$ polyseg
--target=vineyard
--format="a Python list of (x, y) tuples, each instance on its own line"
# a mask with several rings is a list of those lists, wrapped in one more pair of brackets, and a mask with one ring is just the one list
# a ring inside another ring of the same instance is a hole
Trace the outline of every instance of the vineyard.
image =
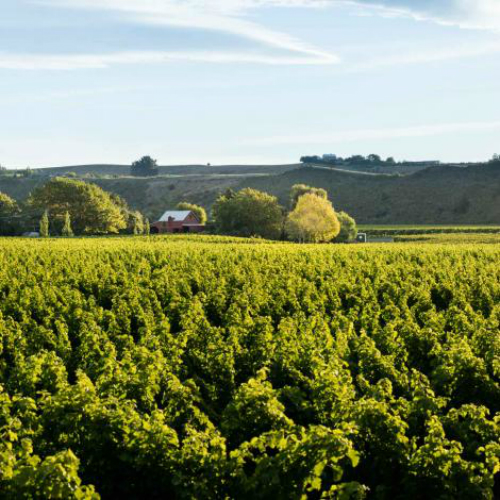
[(0, 498), (147, 499), (494, 499), (500, 496), (500, 246), (483, 244), (303, 245), (271, 243), (223, 237), (168, 237), (37, 240), (0, 239)]

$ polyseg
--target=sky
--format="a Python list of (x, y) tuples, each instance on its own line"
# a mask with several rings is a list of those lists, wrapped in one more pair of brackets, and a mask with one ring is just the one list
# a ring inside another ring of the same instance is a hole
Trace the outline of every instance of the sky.
[(128, 164), (146, 154), (155, 157), (160, 164), (271, 164), (297, 162), (302, 155), (332, 153), (342, 156), (373, 153), (402, 160), (480, 161), (500, 151), (500, 0), (21, 0), (1, 0), (0, 29), (0, 164), (9, 168), (56, 166), (95, 163)]

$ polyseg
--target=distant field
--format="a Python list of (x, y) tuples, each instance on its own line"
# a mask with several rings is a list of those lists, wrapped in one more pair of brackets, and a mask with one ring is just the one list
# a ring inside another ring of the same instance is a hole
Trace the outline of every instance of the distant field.
[(492, 234), (500, 234), (500, 226), (494, 225), (407, 225), (388, 225), (362, 224), (357, 227), (360, 232), (364, 232), (370, 235), (384, 235), (388, 236), (407, 235), (449, 234), (469, 234), (473, 233)]
[(500, 246), (500, 233), (495, 234), (487, 233), (472, 232), (470, 233), (447, 233), (429, 234), (415, 235), (395, 236), (393, 240), (397, 243), (426, 243), (452, 245), (456, 245), (467, 244), (471, 245), (480, 244), (484, 245), (499, 244)]

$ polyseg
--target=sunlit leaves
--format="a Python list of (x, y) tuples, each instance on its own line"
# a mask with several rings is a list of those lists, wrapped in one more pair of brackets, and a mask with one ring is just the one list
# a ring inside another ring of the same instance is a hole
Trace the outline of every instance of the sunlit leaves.
[(171, 498), (306, 499), (493, 498), (500, 471), (500, 265), (500, 252), (494, 248), (315, 246), (190, 236), (148, 239), (97, 239), (46, 241), (7, 240), (0, 243), (0, 490), (6, 498)]

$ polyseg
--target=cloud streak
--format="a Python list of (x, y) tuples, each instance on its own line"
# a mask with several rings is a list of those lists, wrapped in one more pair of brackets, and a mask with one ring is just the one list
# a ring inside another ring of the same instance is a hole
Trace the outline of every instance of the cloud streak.
[(239, 52), (195, 51), (175, 51), (167, 52), (155, 51), (145, 52), (134, 51), (95, 55), (89, 54), (62, 55), (56, 54), (0, 54), (0, 69), (34, 71), (38, 70), (59, 71), (98, 69), (104, 69), (116, 65), (147, 64), (158, 64), (178, 62), (209, 63), (215, 64), (242, 63), (270, 65), (311, 65), (324, 64), (321, 60), (300, 55), (280, 56), (275, 56), (257, 53)]
[(469, 29), (483, 29), (500, 31), (500, 2), (495, 0), (373, 0), (350, 0), (346, 3), (364, 6), (385, 15), (410, 17), (422, 21), (431, 21), (446, 25), (453, 25)]
[(359, 73), (386, 68), (398, 66), (425, 64), (468, 58), (485, 56), (500, 53), (500, 41), (471, 45), (472, 44), (454, 46), (450, 48), (430, 50), (410, 51), (406, 51), (400, 54), (392, 55), (384, 55), (376, 57), (357, 63), (347, 64), (338, 70), (342, 73)]

